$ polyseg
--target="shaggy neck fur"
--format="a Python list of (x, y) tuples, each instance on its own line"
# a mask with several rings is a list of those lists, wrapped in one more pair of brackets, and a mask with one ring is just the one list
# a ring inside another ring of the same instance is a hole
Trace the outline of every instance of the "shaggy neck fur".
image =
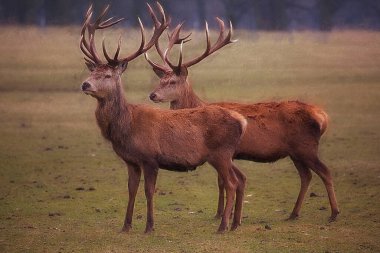
[(110, 141), (113, 142), (120, 140), (127, 137), (130, 128), (131, 118), (131, 112), (126, 100), (123, 95), (123, 90), (120, 84), (121, 81), (119, 79), (116, 92), (110, 96), (103, 98), (98, 98), (98, 105), (95, 113), (98, 124), (104, 137), (105, 138)]
[(203, 101), (196, 95), (188, 81), (186, 80), (185, 88), (181, 95), (179, 99), (174, 101), (171, 101), (170, 105), (170, 109), (174, 109), (193, 108), (201, 106), (206, 105), (206, 102)]

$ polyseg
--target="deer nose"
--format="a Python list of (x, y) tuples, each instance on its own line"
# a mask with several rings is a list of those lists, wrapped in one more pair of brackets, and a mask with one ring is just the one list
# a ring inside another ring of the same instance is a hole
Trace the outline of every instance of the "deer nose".
[(158, 96), (154, 93), (151, 93), (149, 97), (152, 101)]
[(81, 87), (82, 91), (84, 91), (91, 87), (91, 86), (88, 82), (84, 82)]

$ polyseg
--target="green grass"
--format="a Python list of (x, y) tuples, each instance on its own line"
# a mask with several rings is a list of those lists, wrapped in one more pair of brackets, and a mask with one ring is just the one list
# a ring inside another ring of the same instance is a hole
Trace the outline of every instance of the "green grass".
[[(155, 198), (156, 231), (148, 236), (143, 234), (145, 223), (145, 198), (141, 184), (135, 209), (133, 230), (128, 234), (120, 234), (127, 201), (127, 172), (123, 163), (116, 157), (110, 145), (103, 140), (94, 118), (95, 100), (79, 92), (79, 85), (88, 74), (78, 48), (79, 28), (48, 28), (42, 31), (35, 28), (2, 27), (0, 31), (0, 152), (0, 252), (379, 252), (380, 214), (379, 194), (380, 188), (380, 99), (380, 33), (360, 31), (338, 31), (330, 33), (303, 32), (293, 33), (249, 33), (237, 30), (238, 43), (228, 46), (191, 69), (190, 78), (201, 97), (213, 101), (227, 100), (251, 102), (298, 99), (322, 106), (329, 113), (331, 120), (328, 130), (321, 140), (320, 155), (333, 172), (338, 200), (342, 212), (337, 222), (328, 224), (329, 206), (325, 190), (320, 179), (314, 175), (309, 192), (317, 193), (321, 197), (311, 198), (307, 196), (299, 220), (292, 222), (284, 221), (291, 211), (299, 189), (299, 179), (296, 171), (288, 158), (273, 164), (260, 164), (242, 161), (236, 162), (248, 177), (243, 225), (237, 230), (220, 235), (215, 233), (220, 221), (213, 219), (217, 197), (216, 172), (207, 164), (190, 173), (160, 171)], [(149, 103), (147, 96), (157, 79), (141, 57), (130, 64), (124, 78), (127, 99), (134, 102)], [(185, 58), (201, 52), (204, 42), (203, 33), (195, 33), (193, 41), (185, 47)], [(126, 39), (127, 50), (132, 50), (137, 42), (130, 43), (130, 37)], [(264, 228), (266, 224), (271, 226), (271, 231)], [(83, 186), (83, 191), (75, 190)]]

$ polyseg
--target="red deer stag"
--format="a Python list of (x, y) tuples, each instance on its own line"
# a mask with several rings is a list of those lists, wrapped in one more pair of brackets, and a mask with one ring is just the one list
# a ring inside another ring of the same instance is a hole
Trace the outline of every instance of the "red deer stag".
[(161, 6), (157, 3), (162, 17), (161, 23), (148, 4), (149, 11), (155, 24), (154, 33), (149, 42), (145, 44), (144, 30), (140, 21), (142, 37), (140, 48), (134, 53), (122, 59), (118, 59), (121, 44), (120, 40), (115, 54), (112, 58), (108, 55), (103, 39), (103, 52), (107, 62), (102, 61), (96, 51), (95, 42), (95, 31), (111, 26), (119, 22), (112, 19), (103, 20), (108, 8), (104, 11), (94, 23), (90, 23), (93, 12), (91, 6), (87, 13), (81, 34), (80, 47), (85, 55), (86, 63), (91, 73), (81, 86), (83, 92), (96, 98), (98, 103), (95, 114), (98, 125), (104, 138), (111, 142), (114, 150), (118, 156), (126, 162), (129, 176), (128, 183), (129, 197), (124, 224), (122, 231), (128, 232), (131, 227), (135, 199), (142, 171), (145, 182), (145, 193), (147, 201), (147, 218), (145, 232), (152, 232), (154, 223), (153, 216), (153, 196), (159, 168), (180, 172), (192, 170), (208, 161), (217, 171), (219, 177), (223, 178), (227, 197), (227, 202), (218, 232), (222, 232), (227, 229), (235, 194), (237, 194), (234, 218), (231, 229), (236, 229), (240, 223), (245, 181), (233, 172), (238, 170), (232, 162), (232, 157), (246, 127), (246, 119), (240, 114), (217, 106), (213, 106), (175, 111), (163, 110), (143, 105), (136, 105), (128, 103), (124, 97), (124, 93), (121, 82), (121, 75), (126, 69), (129, 62), (145, 52), (153, 46), (168, 25), (168, 20)]
[[(289, 219), (296, 219), (299, 215), (300, 209), (312, 177), (310, 168), (322, 179), (327, 191), (332, 211), (330, 221), (334, 221), (339, 213), (332, 178), (329, 168), (318, 158), (318, 146), (321, 135), (325, 132), (328, 121), (327, 114), (321, 109), (316, 106), (294, 101), (285, 102), (274, 102), (250, 104), (246, 104), (222, 102), (213, 104), (239, 112), (247, 118), (248, 122), (247, 129), (237, 150), (234, 158), (266, 163), (273, 162), (289, 156), (297, 169), (301, 180), (301, 188), (293, 210)], [(224, 46), (235, 41), (231, 40), (232, 34), (232, 27), (231, 22), (228, 34), (224, 35), (224, 22), (217, 18), (220, 28), (219, 38), (211, 47), (207, 22), (206, 23), (206, 49), (202, 55), (186, 62), (182, 61), (182, 43), (189, 41), (189, 35), (180, 39), (180, 32), (182, 24), (178, 25), (170, 35), (167, 49), (164, 54), (158, 42), (155, 44), (157, 52), (163, 61), (164, 65), (157, 64), (150, 60), (145, 53), (146, 59), (160, 79), (159, 84), (150, 95), (150, 99), (155, 102), (170, 102), (170, 109), (193, 108), (209, 104), (198, 97), (194, 92), (188, 80), (188, 68), (194, 65)], [(177, 65), (172, 64), (168, 58), (168, 54), (174, 44), (181, 44), (179, 61)], [(223, 182), (219, 179), (219, 202), (216, 216), (220, 216), (223, 210), (224, 200)]]

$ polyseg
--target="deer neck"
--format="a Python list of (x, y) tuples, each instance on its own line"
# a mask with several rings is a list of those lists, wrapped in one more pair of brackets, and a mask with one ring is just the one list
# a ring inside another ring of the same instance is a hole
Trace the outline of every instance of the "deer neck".
[(186, 79), (185, 89), (182, 92), (179, 99), (170, 102), (170, 109), (177, 110), (175, 109), (193, 108), (202, 106), (207, 104), (203, 101), (196, 95), (191, 86)]
[(102, 133), (103, 137), (112, 142), (113, 143), (118, 140), (125, 139), (128, 135), (131, 123), (131, 105), (129, 105), (123, 95), (123, 91), (120, 84), (118, 85), (118, 89), (116, 93), (111, 96), (102, 99), (98, 99), (98, 105), (95, 113), (97, 121)]

